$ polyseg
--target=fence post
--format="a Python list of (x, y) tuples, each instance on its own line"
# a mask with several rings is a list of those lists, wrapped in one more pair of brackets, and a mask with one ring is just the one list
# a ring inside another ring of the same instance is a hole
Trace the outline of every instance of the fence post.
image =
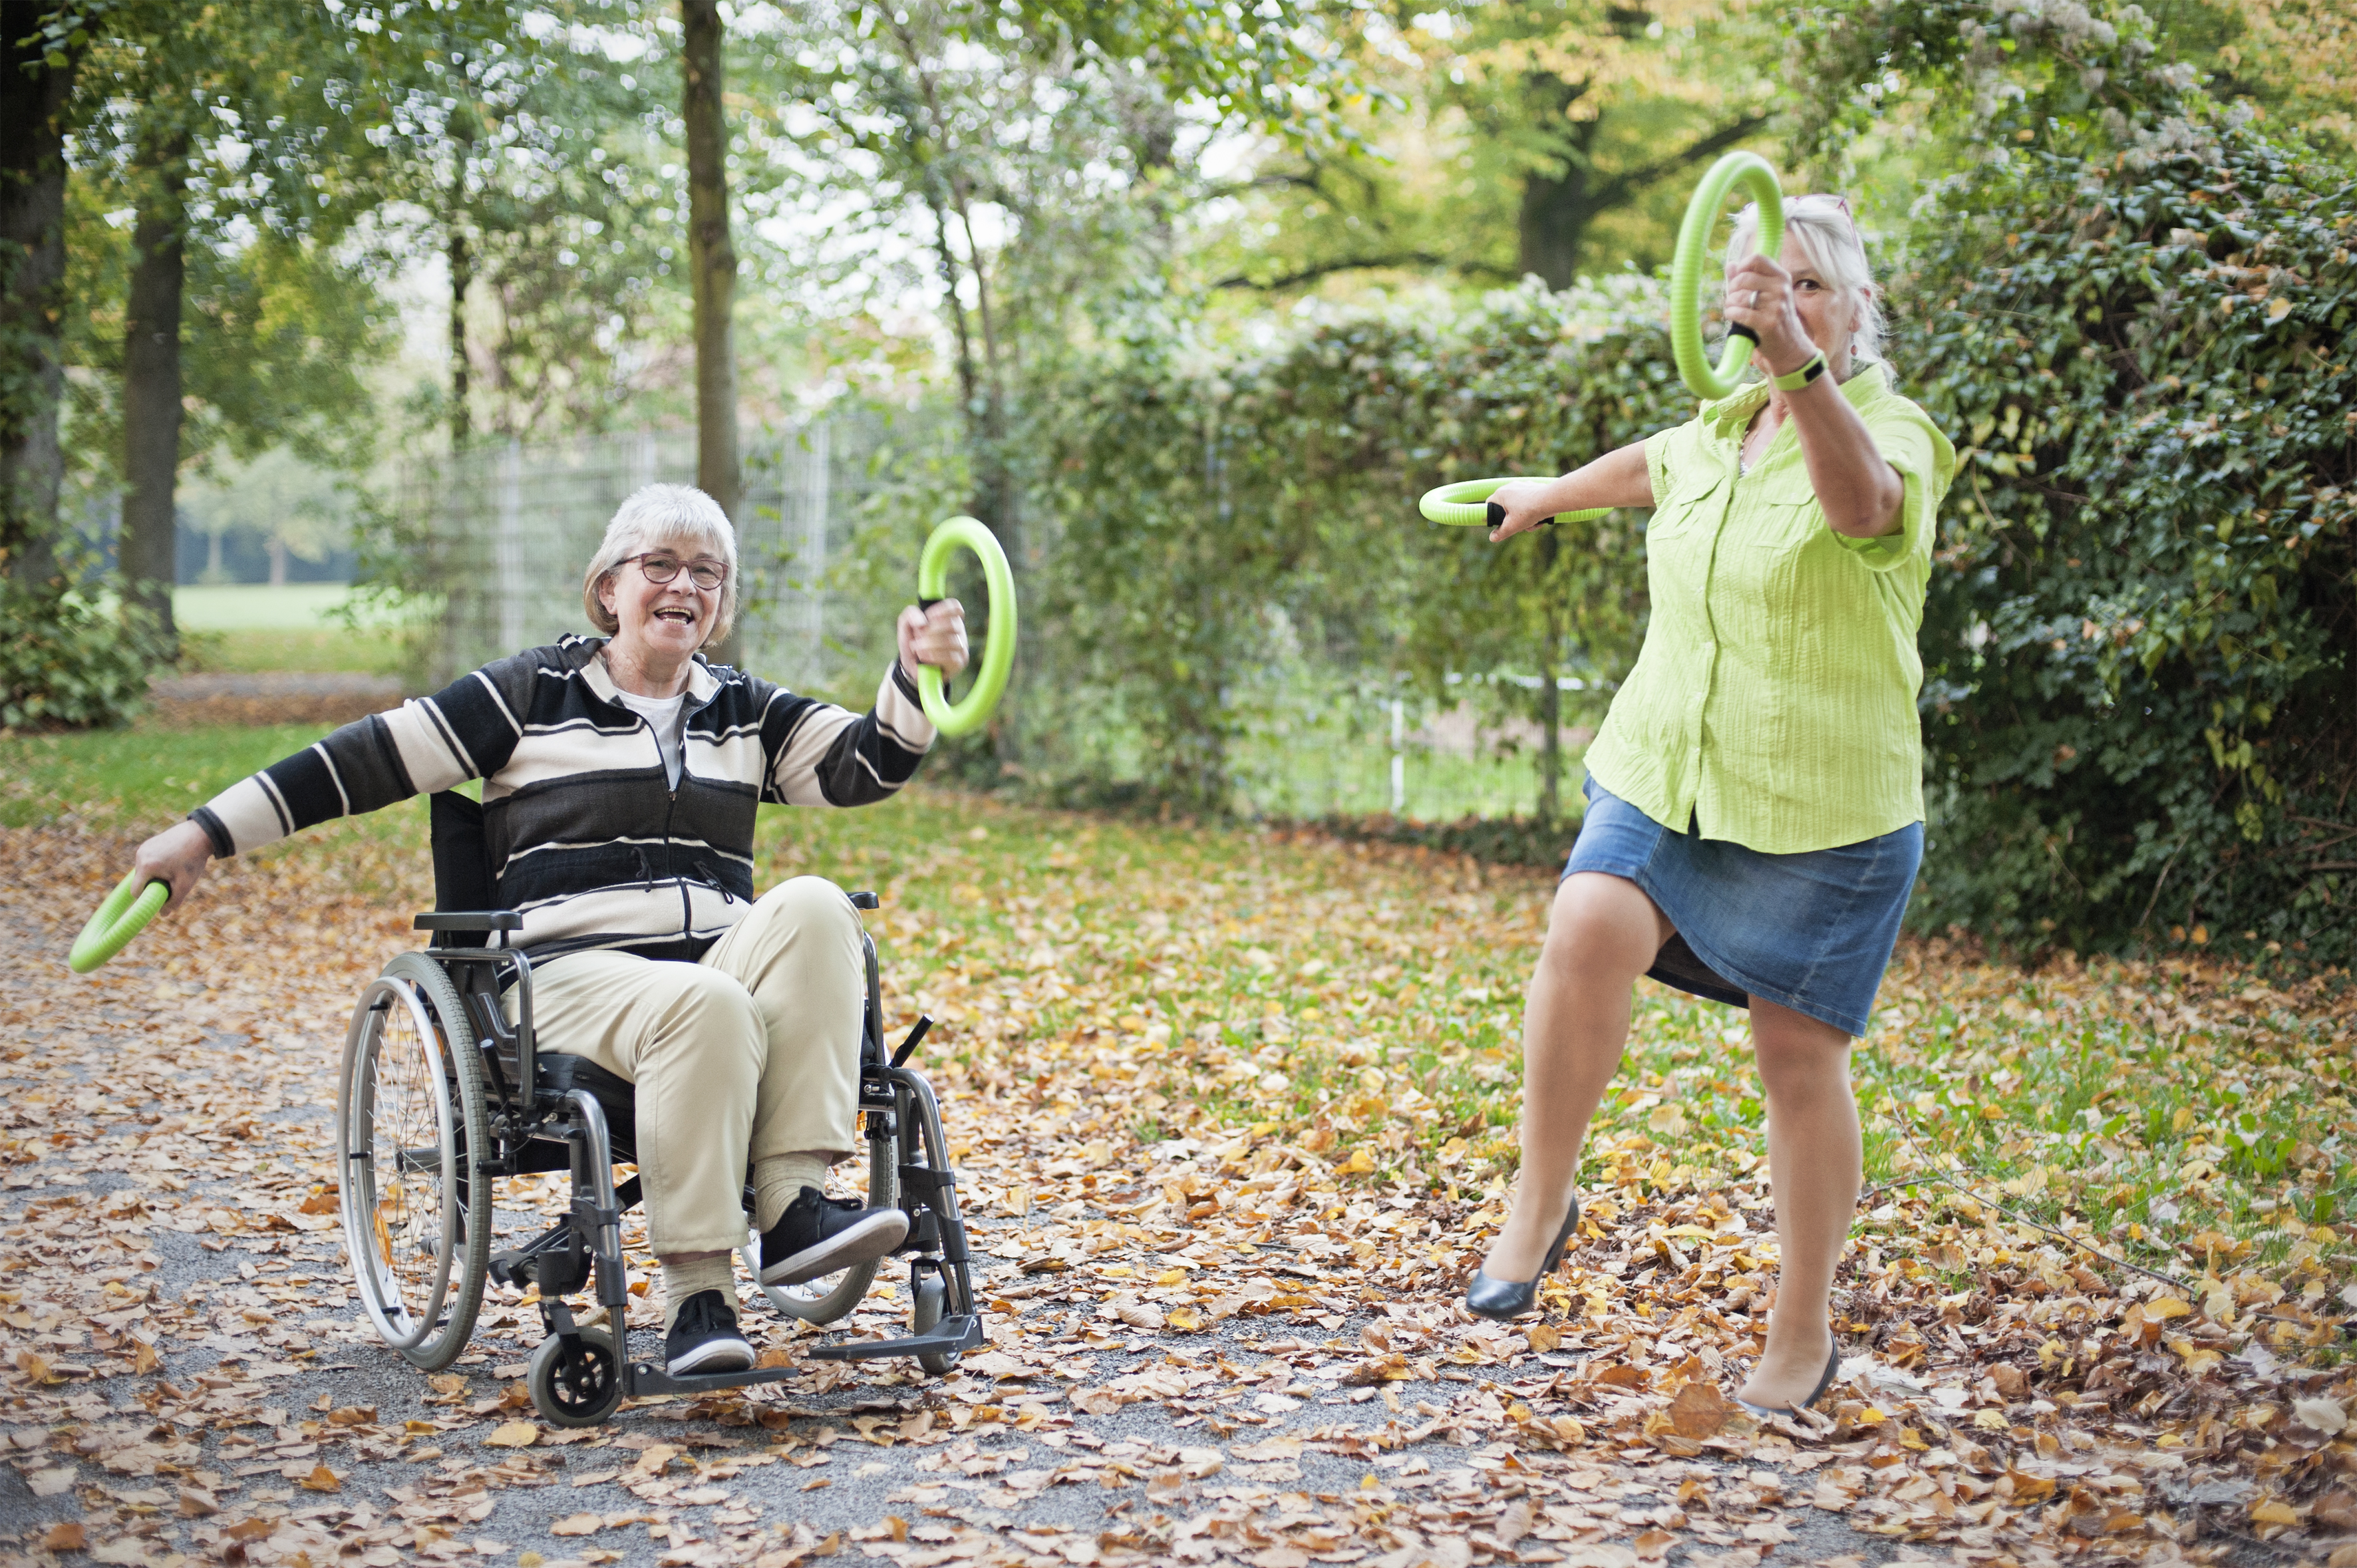
[(818, 683), (817, 673), (823, 652), (824, 605), (821, 591), (827, 563), (827, 532), (831, 470), (830, 455), (831, 421), (818, 421), (807, 429), (803, 464), (804, 532), (802, 577), (807, 661), (802, 680), (806, 685)]
[(1394, 698), (1390, 705), (1392, 755), (1390, 760), (1390, 813), (1395, 819), (1404, 818), (1405, 802), (1405, 710), (1403, 699)]

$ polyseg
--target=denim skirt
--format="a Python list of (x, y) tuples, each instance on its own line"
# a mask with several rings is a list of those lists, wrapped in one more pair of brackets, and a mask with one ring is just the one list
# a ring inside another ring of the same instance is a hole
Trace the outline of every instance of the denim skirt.
[(1758, 995), (1858, 1036), (1864, 1034), (1923, 854), (1921, 822), (1857, 843), (1792, 854), (1772, 854), (1665, 828), (1589, 779), (1586, 783), (1587, 811), (1564, 873), (1599, 872), (1629, 879), (1644, 890), (1677, 930), (1648, 972), (1652, 978), (1694, 994), (1743, 1007)]

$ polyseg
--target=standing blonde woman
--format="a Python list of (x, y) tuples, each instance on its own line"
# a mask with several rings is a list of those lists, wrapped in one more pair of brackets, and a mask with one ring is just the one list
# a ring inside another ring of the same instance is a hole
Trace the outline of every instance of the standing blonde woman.
[(1596, 507), (1654, 507), (1647, 535), (1651, 619), (1639, 660), (1587, 757), (1588, 803), (1527, 999), (1521, 1176), (1510, 1217), (1468, 1292), (1469, 1308), (1501, 1319), (1528, 1309), (1577, 1227), (1578, 1156), (1589, 1120), (1621, 1057), (1640, 974), (1748, 1009), (1763, 1090), (1781, 1264), (1765, 1349), (1739, 1395), (1757, 1411), (1809, 1404), (1824, 1391), (1838, 1363), (1826, 1308), (1861, 1179), (1861, 1135), (1847, 1069), (1852, 1037), (1863, 1034), (1922, 854), (1918, 633), (1939, 505), (1955, 469), (1953, 448), (1916, 404), (1894, 393), (1880, 362), (1878, 291), (1845, 198), (1812, 196), (1789, 203), (1781, 257), (1757, 254), (1757, 210), (1739, 217), (1726, 268), (1725, 317), (1755, 332), (1767, 381), (1703, 406), (1695, 419), (1555, 479), (1501, 488), (1501, 541), (1563, 512)]

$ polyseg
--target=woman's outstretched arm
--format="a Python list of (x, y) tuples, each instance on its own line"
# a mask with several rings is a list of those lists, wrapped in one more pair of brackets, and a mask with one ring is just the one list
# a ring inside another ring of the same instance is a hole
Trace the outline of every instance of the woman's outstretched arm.
[(1490, 534), (1491, 542), (1500, 542), (1541, 525), (1545, 520), (1565, 513), (1600, 508), (1651, 507), (1654, 502), (1641, 440), (1609, 453), (1565, 476), (1550, 481), (1517, 481), (1500, 488), (1490, 499), (1506, 510), (1505, 521)]

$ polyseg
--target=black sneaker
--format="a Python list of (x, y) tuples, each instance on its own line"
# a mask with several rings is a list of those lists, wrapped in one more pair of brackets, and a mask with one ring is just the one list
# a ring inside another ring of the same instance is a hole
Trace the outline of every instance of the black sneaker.
[(886, 1256), (907, 1236), (908, 1219), (900, 1208), (867, 1209), (856, 1199), (831, 1199), (814, 1187), (804, 1186), (777, 1223), (761, 1236), (761, 1282), (766, 1284), (796, 1284)]
[(694, 1373), (716, 1373), (744, 1370), (754, 1363), (752, 1348), (739, 1333), (735, 1311), (724, 1292), (713, 1288), (693, 1294), (679, 1311), (665, 1340), (668, 1374), (675, 1377)]

